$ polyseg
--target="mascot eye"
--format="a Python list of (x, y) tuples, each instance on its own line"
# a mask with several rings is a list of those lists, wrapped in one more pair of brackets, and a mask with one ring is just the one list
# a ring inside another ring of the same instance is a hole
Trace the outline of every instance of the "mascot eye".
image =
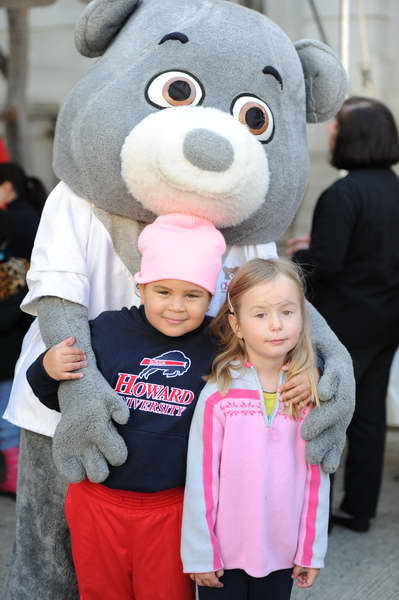
[(146, 90), (146, 98), (149, 103), (158, 108), (166, 108), (174, 106), (196, 106), (203, 102), (205, 95), (204, 89), (198, 80), (193, 76), (184, 72), (174, 71), (170, 71), (155, 76), (148, 84)]
[(241, 95), (234, 100), (231, 107), (231, 112), (234, 117), (249, 128), (250, 132), (258, 137), (260, 142), (267, 143), (272, 139), (275, 127), (273, 115), (268, 105), (264, 102), (255, 96), (249, 95)]

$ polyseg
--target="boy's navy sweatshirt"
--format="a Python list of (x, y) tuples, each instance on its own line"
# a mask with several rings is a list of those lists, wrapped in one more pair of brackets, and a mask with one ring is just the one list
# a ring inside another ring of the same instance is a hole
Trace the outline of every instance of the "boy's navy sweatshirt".
[[(217, 349), (209, 331), (210, 318), (206, 318), (199, 328), (180, 337), (168, 337), (149, 325), (142, 307), (104, 312), (90, 322), (92, 345), (99, 369), (115, 391), (124, 399), (130, 409), (130, 418), (126, 425), (115, 425), (126, 443), (128, 450), (128, 460), (120, 467), (110, 467), (110, 476), (103, 482), (106, 486), (117, 489), (145, 492), (155, 492), (181, 486), (185, 483), (186, 460), (189, 429), (195, 405), (204, 384), (203, 376), (209, 374)], [(59, 411), (57, 393), (59, 382), (49, 377), (43, 367), (43, 354), (28, 369), (27, 378), (35, 394), (48, 408)]]

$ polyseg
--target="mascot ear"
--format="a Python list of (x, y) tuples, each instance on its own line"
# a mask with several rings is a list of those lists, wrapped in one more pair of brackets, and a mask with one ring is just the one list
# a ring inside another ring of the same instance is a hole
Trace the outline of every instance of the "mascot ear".
[(141, 0), (92, 0), (82, 14), (77, 24), (75, 32), (75, 44), (78, 51), (83, 55), (90, 58), (98, 57), (103, 54), (116, 35), (123, 26), (128, 17), (132, 14), (141, 2)]
[(307, 123), (315, 123), (325, 121), (333, 117), (341, 107), (344, 100), (347, 88), (347, 76), (342, 64), (333, 51), (326, 45), (318, 41), (310, 40), (301, 40), (295, 43), (295, 46), (302, 64), (305, 79), (306, 91), (306, 101)]

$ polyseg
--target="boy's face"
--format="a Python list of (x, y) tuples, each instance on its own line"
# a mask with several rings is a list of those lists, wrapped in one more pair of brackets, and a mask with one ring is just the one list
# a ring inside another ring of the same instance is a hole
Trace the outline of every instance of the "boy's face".
[(144, 305), (146, 317), (152, 326), (165, 335), (172, 337), (177, 337), (194, 330), (200, 326), (204, 319), (211, 297), (210, 293), (203, 288), (191, 283), (179, 280), (162, 280), (139, 285), (141, 298)]

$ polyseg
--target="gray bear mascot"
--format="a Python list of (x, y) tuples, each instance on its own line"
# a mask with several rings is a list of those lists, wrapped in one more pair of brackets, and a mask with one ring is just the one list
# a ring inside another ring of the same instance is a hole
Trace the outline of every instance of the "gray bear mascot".
[[(106, 480), (109, 465), (121, 465), (126, 459), (126, 449), (112, 422), (126, 423), (130, 410), (99, 373), (91, 347), (88, 321), (103, 311), (136, 304), (134, 273), (138, 268), (137, 238), (143, 227), (158, 215), (171, 212), (188, 212), (212, 220), (223, 233), (228, 246), (214, 301), (216, 311), (234, 270), (252, 256), (276, 257), (275, 241), (287, 230), (304, 195), (309, 165), (306, 124), (328, 120), (338, 111), (345, 95), (346, 79), (340, 62), (329, 48), (317, 41), (305, 40), (293, 44), (279, 27), (260, 14), (224, 0), (94, 0), (86, 7), (76, 29), (76, 46), (83, 55), (98, 58), (90, 70), (72, 90), (61, 111), (56, 130), (54, 169), (61, 181), (47, 200), (32, 257), (28, 293), (22, 309), (38, 317), (25, 338), (6, 418), (23, 428), (18, 496), (16, 545), (4, 596), (4, 600), (72, 600), (78, 597), (62, 508), (67, 481), (76, 482), (86, 477), (95, 483)], [(354, 385), (350, 356), (315, 310), (309, 306), (315, 343), (324, 365), (319, 387), (322, 404), (306, 418), (302, 432), (308, 443), (308, 460), (322, 464), (325, 472), (333, 472), (337, 467), (353, 409)], [(25, 377), (26, 369), (44, 349), (70, 336), (86, 351), (88, 363), (84, 379), (63, 382), (58, 390), (62, 416), (42, 406), (30, 390)]]

